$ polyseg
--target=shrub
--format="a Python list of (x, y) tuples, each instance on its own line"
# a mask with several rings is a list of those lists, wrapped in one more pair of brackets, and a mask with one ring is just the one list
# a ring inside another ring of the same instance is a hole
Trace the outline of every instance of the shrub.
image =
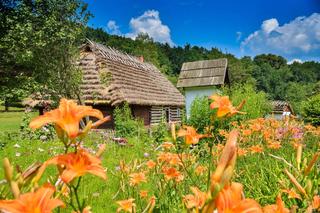
[(29, 126), (29, 124), (31, 120), (31, 113), (29, 112), (25, 112), (23, 116), (22, 121), (20, 125), (20, 130), (21, 134), (20, 136), (25, 139), (28, 139), (33, 140), (33, 139), (45, 141), (46, 140), (52, 140), (54, 137), (55, 131), (53, 126), (52, 125), (48, 125), (44, 126), (40, 129), (33, 131)]
[(318, 94), (311, 97), (306, 101), (304, 101), (302, 105), (303, 105), (302, 109), (303, 109), (302, 113), (304, 117), (306, 122), (309, 122), (315, 125), (319, 126), (320, 124), (320, 94)]
[(207, 98), (209, 97), (198, 97), (192, 102), (190, 112), (190, 117), (187, 121), (187, 124), (192, 126), (196, 128), (199, 132), (203, 132), (205, 127), (209, 126), (210, 122), (210, 118), (212, 114), (213, 116), (213, 110), (210, 109), (210, 100)]
[(239, 116), (239, 115), (234, 117), (233, 119), (238, 120), (244, 120), (253, 119), (261, 117), (263, 117), (269, 113), (271, 112), (271, 106), (267, 98), (267, 94), (261, 91), (257, 92), (252, 84), (243, 84), (245, 85), (237, 84), (239, 85), (235, 85), (230, 88), (224, 88), (223, 91), (224, 94), (229, 96), (233, 104), (236, 105), (240, 104), (242, 100), (246, 100), (246, 102), (244, 106), (241, 111), (245, 112), (247, 114), (243, 115)]
[(152, 128), (152, 137), (153, 141), (159, 144), (165, 141), (165, 140), (168, 136), (168, 130), (164, 117), (162, 117), (161, 122), (157, 125)]
[(116, 136), (123, 137), (131, 137), (135, 136), (139, 137), (144, 136), (146, 135), (146, 131), (144, 127), (143, 121), (138, 119), (134, 119), (132, 115), (131, 109), (127, 103), (124, 104), (124, 105), (120, 107), (116, 107), (114, 111), (114, 118), (115, 124)]

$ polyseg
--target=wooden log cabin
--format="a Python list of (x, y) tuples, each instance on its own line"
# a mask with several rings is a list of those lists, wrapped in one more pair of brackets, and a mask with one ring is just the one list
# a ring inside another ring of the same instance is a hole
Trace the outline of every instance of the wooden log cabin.
[[(169, 122), (181, 121), (181, 111), (184, 107), (184, 96), (178, 90), (154, 65), (144, 62), (142, 58), (135, 57), (89, 40), (81, 48), (81, 55), (79, 65), (83, 72), (83, 82), (81, 86), (82, 97), (86, 105), (90, 105), (100, 110), (106, 115), (112, 115), (114, 108), (124, 103), (128, 103), (135, 118), (141, 118), (146, 126), (159, 123), (163, 117)], [(106, 124), (105, 128), (113, 128), (113, 121)]]

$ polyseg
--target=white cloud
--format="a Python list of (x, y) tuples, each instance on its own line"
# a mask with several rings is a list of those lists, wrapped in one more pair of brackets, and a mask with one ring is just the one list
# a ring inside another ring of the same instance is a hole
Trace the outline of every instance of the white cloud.
[(156, 41), (163, 43), (167, 43), (171, 45), (173, 45), (174, 44), (171, 38), (170, 31), (170, 30), (168, 26), (163, 24), (160, 18), (159, 13), (158, 11), (154, 10), (146, 10), (141, 16), (134, 18), (131, 19), (129, 25), (130, 23), (131, 32), (128, 33), (124, 36), (129, 37), (135, 39), (138, 35), (140, 33), (146, 33)]
[(288, 23), (279, 26), (278, 20), (274, 18), (267, 20), (263, 22), (260, 29), (254, 32), (241, 42), (241, 49), (244, 54), (249, 54), (253, 55), (265, 53), (270, 53), (279, 54), (284, 56), (288, 58), (305, 58), (309, 57), (314, 58), (318, 58), (320, 54), (320, 13), (315, 13), (309, 16), (298, 17)]
[(118, 25), (117, 26), (116, 21), (112, 20), (109, 20), (107, 24), (107, 28), (109, 33), (111, 34), (120, 35), (121, 33), (121, 32)]
[(237, 33), (236, 31), (236, 40), (239, 41), (240, 41), (240, 40), (242, 36), (242, 32), (238, 31)]
[(293, 59), (287, 62), (287, 64), (293, 64), (295, 62), (299, 63), (303, 63), (304, 62), (300, 59), (294, 58), (296, 59)]
[(278, 27), (279, 27), (279, 23), (278, 23), (277, 19), (273, 18), (272, 19), (266, 20), (262, 23), (261, 27), (262, 29), (265, 33), (269, 33), (274, 30)]

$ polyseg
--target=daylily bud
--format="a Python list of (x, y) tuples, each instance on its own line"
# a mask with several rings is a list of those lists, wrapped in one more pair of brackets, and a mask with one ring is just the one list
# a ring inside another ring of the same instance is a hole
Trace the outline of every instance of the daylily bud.
[(92, 129), (96, 128), (102, 124), (106, 122), (111, 120), (111, 116), (108, 116), (104, 117), (105, 118), (99, 120), (92, 124)]
[(9, 158), (4, 158), (3, 161), (3, 165), (5, 174), (5, 178), (9, 183), (12, 179), (13, 175), (13, 169), (8, 159)]
[(290, 180), (302, 194), (306, 196), (306, 192), (304, 188), (300, 185), (294, 176), (286, 169), (284, 170), (287, 175), (288, 176)]
[(227, 142), (222, 152), (221, 157), (219, 161), (218, 165), (214, 174), (213, 175), (213, 181), (220, 182), (221, 176), (223, 175), (224, 171), (228, 165), (230, 165), (234, 166), (236, 158), (237, 153), (236, 150), (236, 144), (238, 135), (238, 131), (236, 130), (232, 130), (229, 135), (228, 141)]
[(297, 149), (297, 157), (296, 155), (297, 165), (297, 166), (300, 171), (300, 167), (302, 155), (302, 145), (300, 144)]
[(225, 170), (221, 178), (220, 182), (222, 186), (223, 186), (228, 183), (229, 183), (230, 180), (233, 174), (233, 169), (235, 169), (231, 166), (228, 166)]
[(101, 144), (98, 151), (97, 151), (96, 155), (98, 158), (102, 156), (100, 155), (102, 155), (106, 148), (106, 144)]
[(82, 139), (87, 136), (88, 132), (91, 130), (92, 126), (92, 121), (90, 120), (81, 132), (79, 138)]
[(313, 166), (316, 162), (317, 161), (320, 154), (320, 153), (316, 153), (313, 157), (309, 164), (308, 165), (304, 172), (304, 175), (308, 175), (311, 170)]
[(171, 130), (172, 138), (175, 143), (176, 140), (176, 127), (174, 122), (172, 122), (171, 125)]
[(18, 198), (20, 194), (20, 192), (17, 182), (13, 181), (11, 181), (10, 184), (11, 190), (15, 198)]
[(306, 187), (306, 191), (309, 195), (311, 193), (313, 185), (311, 180), (309, 179), (308, 178), (306, 185), (305, 189)]

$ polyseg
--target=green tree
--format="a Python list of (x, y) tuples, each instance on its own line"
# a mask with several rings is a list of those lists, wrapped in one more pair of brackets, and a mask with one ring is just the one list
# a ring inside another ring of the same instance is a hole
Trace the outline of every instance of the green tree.
[(6, 26), (6, 30), (4, 34), (0, 39), (0, 59), (1, 79), (0, 81), (2, 94), (8, 85), (16, 85), (15, 81), (17, 77), (31, 78), (36, 82), (41, 85), (40, 90), (45, 88), (58, 98), (59, 96), (72, 97), (76, 95), (81, 77), (75, 63), (78, 55), (78, 47), (84, 40), (83, 29), (90, 15), (87, 11), (87, 5), (80, 0), (39, 0), (35, 1), (17, 0), (12, 4), (6, 5), (10, 12), (5, 15), (1, 16), (1, 21)]
[(314, 125), (319, 126), (320, 124), (320, 93), (311, 97), (307, 100), (303, 102), (303, 108), (302, 106), (303, 111), (303, 115), (306, 122), (309, 122)]

